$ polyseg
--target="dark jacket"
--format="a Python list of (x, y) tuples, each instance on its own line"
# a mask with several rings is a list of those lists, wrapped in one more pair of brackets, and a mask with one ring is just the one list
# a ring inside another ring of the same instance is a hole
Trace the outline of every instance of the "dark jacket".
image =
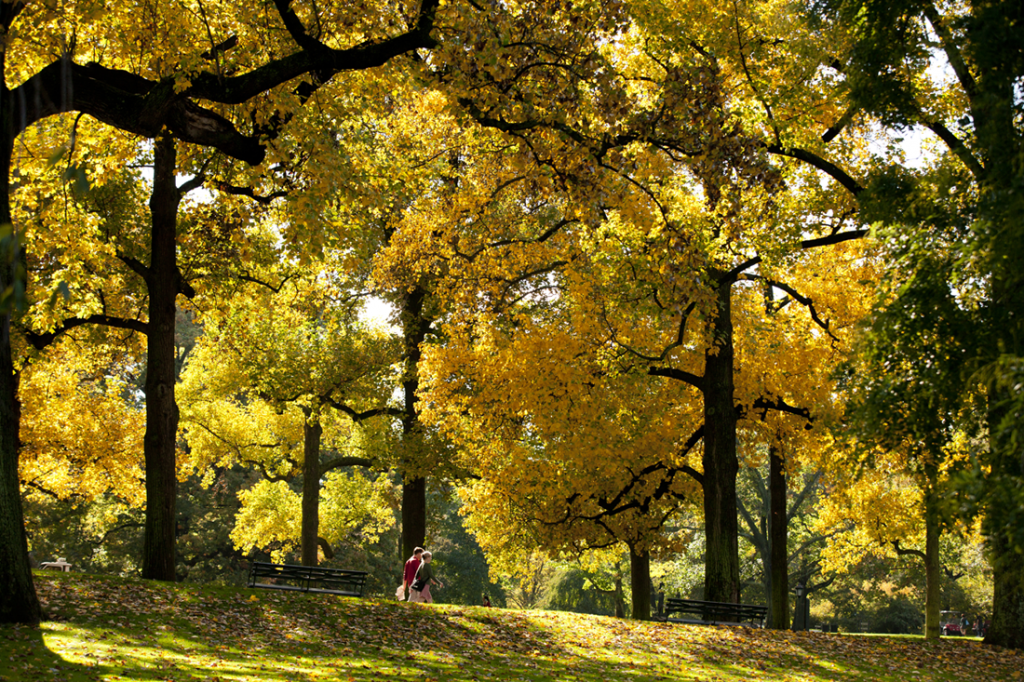
[(422, 562), (419, 567), (416, 574), (416, 581), (422, 581), (421, 585), (429, 585), (434, 578), (434, 576), (431, 565), (426, 562)]

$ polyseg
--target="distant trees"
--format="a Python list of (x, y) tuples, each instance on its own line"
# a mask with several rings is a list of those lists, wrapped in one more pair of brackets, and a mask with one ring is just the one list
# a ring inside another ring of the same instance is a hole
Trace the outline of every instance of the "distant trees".
[[(369, 541), (390, 524), (390, 510), (371, 481), (388, 467), (389, 423), (401, 411), (390, 405), (395, 384), (393, 367), (399, 360), (397, 343), (388, 332), (365, 328), (356, 318), (357, 302), (348, 297), (344, 277), (327, 269), (283, 275), (270, 271), (263, 286), (252, 283), (207, 313), (205, 332), (189, 359), (182, 385), (185, 434), (188, 440), (192, 465), (200, 470), (241, 464), (258, 468), (266, 480), (243, 494), (243, 505), (233, 537), (241, 547), (300, 546), (303, 565), (317, 565), (320, 551), (330, 559), (332, 542), (358, 528)], [(344, 467), (374, 468), (379, 473), (364, 478), (340, 473)], [(321, 534), (321, 497), (331, 522)], [(298, 496), (286, 484), (296, 476), (303, 482)], [(376, 486), (388, 486), (385, 476)]]

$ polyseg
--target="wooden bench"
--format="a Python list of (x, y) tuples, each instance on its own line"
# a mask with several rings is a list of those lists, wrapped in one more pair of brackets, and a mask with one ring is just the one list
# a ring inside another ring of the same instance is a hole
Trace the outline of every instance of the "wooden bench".
[[(346, 596), (361, 597), (368, 576), (368, 572), (320, 567), (253, 562), (250, 568), (247, 587), (334, 594)], [(258, 582), (262, 579), (271, 582)]]
[[(755, 627), (763, 628), (767, 613), (767, 607), (763, 606), (671, 598), (667, 598), (665, 606), (666, 621), (699, 624), (748, 625)], [(688, 615), (693, 617), (687, 618), (672, 617), (675, 614)]]

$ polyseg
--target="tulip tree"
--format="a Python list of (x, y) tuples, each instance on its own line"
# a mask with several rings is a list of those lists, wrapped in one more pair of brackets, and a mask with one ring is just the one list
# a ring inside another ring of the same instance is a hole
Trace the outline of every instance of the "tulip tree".
[[(475, 154), (465, 167), (497, 178), (501, 193), (483, 194), (460, 210), (467, 219), (451, 224), (441, 242), (413, 238), (430, 267), (442, 267), (452, 281), (465, 283), (475, 294), (452, 294), (478, 311), (480, 323), (539, 345), (539, 350), (571, 348), (582, 339), (600, 356), (590, 374), (604, 380), (625, 370), (680, 383), (681, 401), (699, 405), (703, 417), (674, 438), (673, 450), (687, 455), (700, 444), (700, 467), (688, 466), (702, 486), (709, 541), (707, 598), (734, 601), (739, 598), (735, 487), (738, 465), (736, 431), (740, 419), (771, 410), (811, 416), (785, 383), (735, 386), (734, 315), (749, 315), (764, 306), (762, 289), (781, 290), (804, 310), (826, 348), (863, 308), (841, 288), (858, 281), (855, 249), (849, 255), (852, 279), (826, 283), (828, 303), (785, 281), (785, 268), (800, 252), (833, 247), (867, 234), (844, 221), (843, 197), (818, 191), (780, 201), (782, 175), (764, 157), (765, 147), (743, 132), (742, 121), (727, 114), (729, 71), (707, 50), (691, 44), (683, 51), (654, 39), (637, 25), (611, 41), (576, 41), (555, 56), (573, 64), (563, 71), (593, 87), (569, 89), (561, 98), (547, 94), (548, 82), (523, 76), (549, 66), (533, 51), (513, 52), (505, 63), (462, 67), (457, 75), (441, 74), (456, 85), (475, 77), (494, 98), (485, 105), (462, 102), (477, 123), (505, 134), (506, 170), (488, 169)], [(494, 340), (458, 318), (447, 335), (478, 346), (481, 356), (494, 352)], [(463, 399), (449, 386), (451, 372), (443, 362), (429, 390), (442, 390), (437, 402)], [(816, 206), (820, 222), (810, 224), (794, 210), (798, 201)], [(496, 35), (494, 41), (521, 38), (515, 31), (544, 31), (542, 23)], [(698, 114), (684, 121), (677, 118), (685, 102)], [(734, 312), (733, 288), (738, 286), (745, 303)], [(560, 376), (534, 366), (530, 370), (557, 382)], [(529, 321), (535, 310), (545, 331), (537, 332)], [(467, 359), (452, 351), (452, 366), (467, 366)], [(466, 385), (478, 388), (490, 373), (483, 372)], [(436, 234), (444, 225), (435, 220), (429, 227)], [(603, 274), (602, 267), (633, 279)], [(487, 226), (488, 238), (470, 226)], [(505, 400), (481, 399), (500, 408)], [(607, 81), (620, 86), (602, 90)], [(569, 369), (563, 356), (560, 372)]]
[[(813, 17), (824, 30), (845, 29), (849, 39), (839, 42), (831, 66), (836, 91), (847, 98), (849, 113), (832, 127), (837, 134), (848, 121), (869, 118), (890, 129), (928, 131), (945, 160), (919, 175), (890, 168), (869, 175), (871, 191), (857, 198), (866, 219), (897, 225), (910, 223), (909, 235), (897, 234), (899, 239), (917, 239), (923, 250), (930, 247), (928, 235), (936, 224), (940, 230), (949, 206), (959, 206), (967, 227), (965, 238), (953, 246), (956, 280), (963, 283), (961, 294), (984, 281), (978, 308), (981, 321), (966, 352), (975, 367), (987, 366), (989, 370), (977, 376), (951, 377), (934, 385), (919, 384), (918, 392), (942, 394), (951, 382), (961, 381), (964, 405), (976, 392), (978, 378), (989, 377), (988, 450), (979, 461), (977, 482), (971, 492), (983, 506), (995, 584), (992, 624), (985, 641), (1002, 646), (1024, 648), (1024, 567), (1018, 559), (1021, 545), (1019, 514), (1024, 469), (1005, 408), (1011, 401), (999, 374), (1009, 358), (1020, 357), (1020, 271), (1015, 265), (1021, 254), (1016, 217), (1023, 202), (1019, 181), (1022, 135), (1019, 95), (1024, 49), (1019, 29), (1021, 10), (1019, 3), (1004, 1), (940, 5), (930, 2), (881, 3), (839, 0), (821, 3)], [(921, 195), (942, 187), (939, 212), (922, 211)], [(943, 322), (918, 321), (934, 330)]]
[[(282, 502), (287, 507), (301, 508), (300, 541), (302, 564), (317, 565), (319, 547), (332, 556), (330, 543), (320, 532), (320, 497), (325, 494), (338, 505), (342, 485), (359, 486), (360, 476), (340, 477), (331, 472), (343, 467), (374, 467), (378, 471), (387, 470), (387, 421), (401, 411), (389, 405), (393, 382), (391, 366), (398, 360), (397, 345), (387, 332), (362, 328), (344, 301), (343, 285), (329, 271), (290, 277), (274, 289), (252, 285), (239, 291), (220, 311), (208, 311), (206, 331), (189, 360), (182, 387), (186, 435), (194, 465), (203, 469), (213, 464), (224, 466), (236, 462), (260, 468), (268, 482), (244, 494), (242, 515), (235, 532), (236, 544), (251, 548), (262, 533), (295, 543), (287, 528), (255, 526), (256, 511), (289, 492), (282, 484), (297, 477), (302, 481), (301, 503)], [(375, 419), (384, 422), (370, 433), (382, 442), (375, 445), (359, 425)], [(382, 512), (367, 508), (362, 515), (376, 515), (375, 527), (380, 527)], [(277, 515), (288, 519), (288, 509), (281, 509)], [(336, 527), (330, 537), (339, 538)], [(354, 498), (372, 497), (368, 492)]]
[[(12, 222), (10, 197), (15, 141), (28, 127), (64, 111), (81, 111), (113, 127), (147, 138), (157, 138), (162, 132), (186, 142), (213, 147), (230, 156), (256, 165), (266, 158), (266, 140), (288, 118), (287, 107), (300, 104), (339, 71), (371, 68), (417, 48), (430, 48), (434, 43), (431, 34), (437, 2), (428, 0), (411, 12), (411, 21), (397, 27), (388, 9), (379, 15), (362, 15), (359, 30), (352, 30), (343, 15), (320, 16), (293, 9), (287, 0), (278, 1), (270, 23), (262, 14), (243, 11), (228, 3), (204, 3), (187, 12), (165, 5), (132, 6), (108, 13), (102, 3), (56, 7), (17, 0), (0, 5), (0, 29), (4, 34), (0, 65), (5, 79), (0, 88), (3, 196), (0, 217), (8, 266), (0, 269), (0, 288), (4, 302), (0, 348), (0, 545), (4, 548), (0, 572), (0, 621), (36, 623), (41, 615), (29, 572), (17, 477), (18, 414), (10, 335), (11, 313), (23, 298), (24, 280), (19, 240), (23, 230)], [(201, 102), (233, 107), (262, 98), (266, 100), (224, 115)], [(304, 21), (326, 19), (314, 35), (308, 32)], [(173, 515), (164, 514), (160, 533), (173, 526)]]

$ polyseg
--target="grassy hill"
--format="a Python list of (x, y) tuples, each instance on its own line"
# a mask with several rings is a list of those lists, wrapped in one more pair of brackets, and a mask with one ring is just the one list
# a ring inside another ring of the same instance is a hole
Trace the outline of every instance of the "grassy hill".
[(433, 680), (584, 682), (677, 680), (688, 682), (755, 680), (986, 680), (1024, 680), (1024, 654), (986, 647), (975, 641), (952, 639), (927, 644), (920, 638), (868, 637), (636, 622), (564, 613), (429, 605), (218, 587), (174, 585), (108, 577), (44, 572), (36, 574), (37, 588), (51, 619), (38, 628), (0, 625), (0, 682), (54, 680), (129, 680), (374, 681), (385, 680), (426, 682)]

